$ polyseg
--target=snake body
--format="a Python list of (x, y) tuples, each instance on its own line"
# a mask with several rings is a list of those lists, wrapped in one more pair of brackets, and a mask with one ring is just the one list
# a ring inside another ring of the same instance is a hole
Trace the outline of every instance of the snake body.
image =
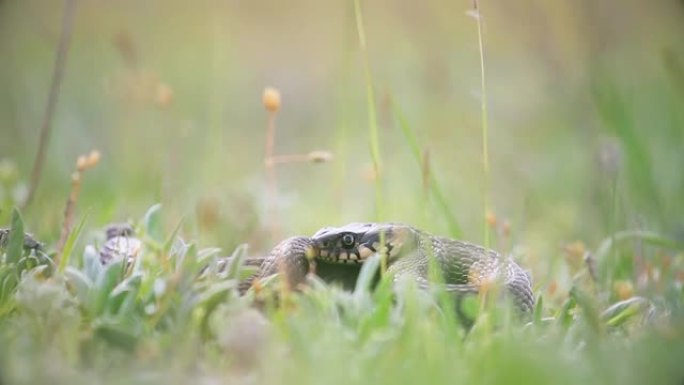
[(306, 274), (310, 273), (310, 262), (315, 262), (315, 273), (327, 282), (339, 282), (346, 288), (352, 287), (364, 261), (375, 254), (383, 254), (387, 261), (387, 273), (394, 277), (395, 282), (404, 279), (413, 279), (421, 289), (440, 284), (430, 281), (430, 268), (435, 265), (441, 274), (441, 281), (445, 290), (459, 295), (480, 293), (485, 286), (501, 285), (519, 309), (527, 313), (534, 308), (535, 300), (532, 292), (530, 275), (511, 258), (503, 256), (497, 252), (475, 244), (430, 234), (409, 225), (389, 223), (353, 223), (340, 227), (325, 227), (310, 237), (299, 236), (286, 239), (272, 249), (255, 278), (263, 278), (281, 272), (286, 278), (288, 285), (294, 288), (305, 281)]

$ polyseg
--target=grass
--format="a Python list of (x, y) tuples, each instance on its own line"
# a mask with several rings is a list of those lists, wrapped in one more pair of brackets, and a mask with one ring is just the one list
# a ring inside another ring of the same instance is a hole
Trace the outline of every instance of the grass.
[(384, 203), (380, 144), (373, 79), (367, 51), (367, 44), (360, 1), (354, 0), (354, 11), (356, 26), (362, 59), (365, 84), (368, 116), (369, 148), (373, 166), (373, 170), (375, 185), (375, 204), (376, 208), (375, 221), (383, 221), (384, 217)]
[[(136, 53), (135, 76), (109, 76), (108, 82), (127, 79), (110, 98), (101, 98), (102, 70), (121, 65), (97, 38), (112, 19), (93, 8), (80, 8), (41, 182), (31, 205), (20, 211), (38, 133), (21, 129), (45, 99), (32, 97), (33, 78), (43, 60), (41, 45), (21, 34), (0, 34), (0, 53), (7, 52), (9, 70), (1, 71), (0, 113), (10, 111), (0, 127), (0, 227), (13, 230), (0, 232), (0, 383), (117, 383), (410, 384), (681, 383), (684, 378), (684, 273), (682, 145), (681, 69), (684, 53), (668, 48), (664, 63), (648, 63), (648, 72), (635, 63), (651, 45), (625, 36), (634, 52), (605, 43), (595, 55), (621, 64), (562, 76), (565, 63), (580, 72), (584, 52), (570, 44), (572, 28), (565, 30), (557, 8), (535, 3), (530, 14), (550, 18), (548, 34), (529, 29), (493, 4), (484, 24), (476, 1), (477, 31), (464, 14), (421, 8), (391, 16), (372, 2), (344, 2), (349, 17), (338, 37), (326, 10), (312, 3), (304, 19), (296, 11), (259, 9), (259, 18), (273, 16), (269, 24), (243, 22), (238, 33), (231, 29), (245, 9), (206, 8), (213, 20), (229, 20), (224, 29), (211, 22), (209, 40), (202, 33), (205, 20), (156, 31), (132, 24), (125, 45)], [(370, 282), (383, 261), (368, 261), (353, 292), (344, 290), (312, 278), (303, 293), (285, 293), (276, 304), (267, 294), (281, 287), (276, 280), (262, 283), (242, 297), (237, 284), (254, 270), (243, 262), (272, 248), (270, 209), (277, 206), (281, 236), (312, 233), (320, 227), (354, 221), (379, 220), (412, 222), (432, 232), (469, 240), (479, 240), (483, 198), (487, 220), (484, 241), (514, 255), (531, 271), (538, 303), (534, 313), (522, 319), (488, 295), (465, 299), (464, 309), (476, 319), (469, 332), (458, 321), (450, 295), (394, 285), (386, 277), (371, 291)], [(144, 246), (132, 265), (119, 262), (103, 267), (98, 260), (105, 224), (124, 220), (132, 222)], [(264, 113), (257, 94), (266, 85), (277, 86), (283, 96), (276, 137), (273, 110), (264, 154)], [(76, 184), (68, 178), (75, 155), (95, 147), (103, 158)], [(228, 68), (214, 64), (206, 79), (222, 79), (204, 90), (191, 75), (203, 69), (205, 50), (214, 54), (219, 46)], [(543, 75), (548, 57), (520, 49), (542, 35), (552, 41), (555, 71)], [(305, 59), (289, 66), (276, 47), (294, 43), (311, 44), (298, 55), (311, 55), (312, 68)], [(149, 84), (134, 83), (145, 73), (174, 97), (149, 106)], [(342, 56), (359, 57), (363, 68), (333, 63), (341, 35), (351, 48)], [(44, 249), (23, 248), (23, 231), (44, 242)], [(26, 28), (0, 13), (0, 28)], [(680, 29), (660, 30), (663, 47)], [(24, 16), (21, 3), (7, 4), (4, 9)], [(218, 269), (220, 259), (232, 255), (226, 270)], [(485, 85), (484, 34), (487, 38), (487, 76)], [(536, 70), (514, 72), (520, 62)], [(275, 67), (260, 67), (272, 54)], [(197, 16), (183, 8), (184, 22)], [(469, 96), (469, 87), (479, 90), (480, 99)], [(334, 158), (325, 151), (302, 150), (335, 148)], [(281, 70), (288, 76), (264, 79)], [(671, 13), (652, 4), (651, 12)], [(547, 86), (553, 93), (533, 93)], [(628, 31), (653, 30), (641, 25)], [(497, 217), (487, 215), (495, 205)]]
[[(483, 199), (484, 203), (483, 218), (487, 219), (493, 212), (491, 207), (490, 176), (489, 133), (489, 125), (488, 121), (486, 80), (485, 63), (485, 48), (482, 28), (483, 20), (483, 16), (480, 9), (479, 0), (473, 0), (473, 17), (476, 21), (480, 64), (480, 87), (481, 109), (482, 156), (483, 184)], [(490, 226), (485, 219), (484, 224), (483, 242), (486, 247), (490, 247)]]
[[(280, 306), (268, 305), (261, 313), (252, 307), (256, 292), (240, 297), (237, 290), (245, 248), (238, 249), (226, 274), (211, 269), (200, 278), (199, 270), (217, 258), (217, 249), (201, 249), (170, 234), (167, 242), (157, 231), (161, 207), (155, 205), (139, 224), (141, 238), (150, 240), (132, 269), (124, 269), (121, 261), (102, 268), (92, 247), (85, 248), (80, 260), (61, 272), (43, 261), (33, 268), (21, 262), (34, 257), (35, 252), (23, 251), (13, 236), (7, 247), (2, 279), (2, 352), (3, 382), (14, 383), (51, 381), (77, 383), (96, 380), (105, 383), (153, 383), (197, 381), (256, 381), (260, 383), (304, 384), (325, 381), (336, 383), (411, 383), (428, 379), (434, 383), (678, 383), (684, 374), (679, 364), (684, 350), (681, 320), (681, 290), (667, 275), (655, 283), (662, 292), (615, 301), (609, 282), (577, 281), (564, 304), (558, 308), (540, 305), (531, 321), (525, 323), (497, 304), (483, 308), (469, 334), (459, 325), (447, 298), (406, 287), (393, 294), (391, 281), (384, 279), (376, 290), (369, 290), (369, 282), (380, 261), (365, 265), (355, 291), (348, 292), (314, 281), (302, 295), (288, 296)], [(616, 236), (621, 242), (636, 239), (668, 248), (683, 248), (657, 236), (633, 233)], [(596, 252), (597, 256), (616, 246), (605, 242)], [(21, 217), (16, 213), (12, 229), (22, 229)]]

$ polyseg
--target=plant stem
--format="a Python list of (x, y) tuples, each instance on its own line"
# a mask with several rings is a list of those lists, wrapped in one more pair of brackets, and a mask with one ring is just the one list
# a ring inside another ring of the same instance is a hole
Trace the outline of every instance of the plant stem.
[(46, 153), (49, 142), (51, 132), (52, 122), (63, 78), (66, 61), (71, 39), (76, 6), (76, 0), (65, 0), (65, 7), (62, 22), (62, 28), (56, 52), (54, 68), (45, 111), (43, 118), (40, 134), (38, 148), (34, 162), (29, 187), (29, 191), (26, 199), (23, 204), (23, 207), (27, 207), (32, 201), (39, 184)]
[(268, 182), (268, 198), (271, 224), (270, 224), (272, 240), (276, 241), (279, 237), (280, 228), (279, 223), (277, 205), (277, 177), (274, 159), (275, 125), (276, 111), (269, 111), (268, 116), (268, 121), (265, 152), (265, 160)]
[[(359, 0), (354, 0), (354, 4), (355, 18), (363, 63), (366, 89), (369, 124), (370, 148), (374, 171), (375, 191), (376, 221), (381, 222), (384, 217), (383, 199), (381, 173), (381, 159), (379, 139), (374, 92), (372, 76), (369, 63), (366, 46), (366, 40), (361, 9)], [(386, 255), (383, 252), (381, 260), (381, 271), (384, 275), (387, 267)], [(384, 244), (384, 234), (380, 233), (380, 243)]]
[(375, 189), (376, 221), (382, 221), (384, 217), (382, 188), (381, 177), (381, 158), (378, 129), (373, 82), (366, 47), (366, 41), (362, 16), (359, 0), (354, 0), (355, 19), (362, 57), (365, 77), (368, 112), (369, 124), (370, 149), (375, 177)]
[[(489, 160), (488, 137), (488, 117), (487, 108), (486, 85), (485, 66), (484, 45), (483, 38), (481, 17), (479, 5), (479, 0), (473, 0), (474, 9), (475, 13), (478, 33), (478, 40), (480, 61), (481, 83), (481, 121), (482, 143), (483, 169), (483, 174), (484, 218), (486, 219), (491, 210), (490, 197), (490, 171)], [(484, 245), (488, 248), (490, 241), (490, 227), (486, 220), (484, 222)]]

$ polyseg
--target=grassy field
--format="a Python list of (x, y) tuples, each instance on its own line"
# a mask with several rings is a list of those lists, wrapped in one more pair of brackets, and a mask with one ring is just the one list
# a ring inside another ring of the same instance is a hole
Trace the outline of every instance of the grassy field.
[[(222, 383), (291, 384), (412, 383), (523, 384), (560, 383), (681, 384), (684, 379), (684, 95), (684, 4), (674, 1), (484, 1), (405, 1), (185, 2), (0, 0), (0, 228), (28, 232), (44, 244), (45, 252), (23, 250), (21, 237), (1, 236), (0, 267), (0, 384), (45, 383)], [(523, 321), (486, 296), (469, 298), (465, 305), (477, 321), (469, 332), (458, 323), (450, 296), (397, 286), (385, 279), (372, 291), (364, 279), (374, 272), (370, 264), (352, 293), (313, 279), (303, 294), (284, 293), (281, 302), (261, 305), (263, 290), (238, 296), (237, 282), (251, 271), (237, 262), (225, 273), (198, 274), (223, 256), (261, 256), (283, 238), (353, 221), (406, 222), (434, 233), (484, 244), (513, 256), (531, 272), (538, 303), (533, 315)], [(97, 256), (108, 223), (131, 222), (145, 245), (131, 270), (117, 262), (102, 268)], [(45, 157), (39, 172), (34, 173), (38, 153)]]

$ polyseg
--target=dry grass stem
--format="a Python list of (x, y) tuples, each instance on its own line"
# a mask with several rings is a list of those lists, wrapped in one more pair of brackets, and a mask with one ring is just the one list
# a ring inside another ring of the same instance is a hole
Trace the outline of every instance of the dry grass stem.
[[(482, 18), (480, 13), (479, 0), (473, 0), (473, 9), (470, 14), (475, 20), (477, 25), (479, 53), (481, 76), (480, 92), (481, 102), (481, 120), (483, 171), (483, 195), (485, 220), (491, 211), (490, 182), (490, 170), (489, 161), (488, 138), (488, 121), (486, 89), (485, 62), (484, 44), (483, 40), (482, 23)], [(486, 219), (484, 227), (484, 245), (488, 247), (490, 243), (490, 226)]]
[(264, 162), (266, 167), (268, 190), (268, 209), (269, 213), (270, 229), (272, 240), (280, 239), (280, 228), (277, 210), (277, 177), (274, 159), (274, 150), (276, 131), (275, 119), (280, 106), (280, 94), (278, 90), (274, 88), (268, 87), (263, 91), (262, 101), (268, 113), (268, 118), (265, 149), (265, 158)]
[(99, 163), (101, 156), (100, 151), (94, 150), (87, 155), (82, 155), (77, 158), (76, 165), (76, 170), (71, 177), (71, 189), (66, 204), (64, 212), (63, 224), (61, 230), (60, 237), (56, 247), (57, 253), (55, 260), (56, 264), (58, 264), (63, 250), (72, 228), (74, 211), (80, 192), (82, 179), (85, 171), (95, 166)]
[(56, 52), (55, 65), (54, 63), (52, 78), (40, 132), (39, 143), (31, 175), (28, 194), (22, 206), (27, 208), (32, 201), (39, 184), (47, 150), (49, 143), (52, 125), (52, 120), (56, 107), (61, 86), (72, 34), (76, 5), (76, 0), (66, 0), (62, 23), (62, 28)]
[(429, 197), (431, 173), (430, 168), (430, 153), (428, 149), (425, 149), (423, 152), (421, 170), (421, 177), (423, 194), (423, 198), (426, 202)]
[(332, 160), (333, 154), (327, 151), (318, 151), (313, 151), (306, 154), (298, 154), (276, 155), (272, 156), (271, 158), (266, 160), (268, 165), (274, 165), (296, 163), (303, 163), (307, 162), (314, 163), (323, 163)]

